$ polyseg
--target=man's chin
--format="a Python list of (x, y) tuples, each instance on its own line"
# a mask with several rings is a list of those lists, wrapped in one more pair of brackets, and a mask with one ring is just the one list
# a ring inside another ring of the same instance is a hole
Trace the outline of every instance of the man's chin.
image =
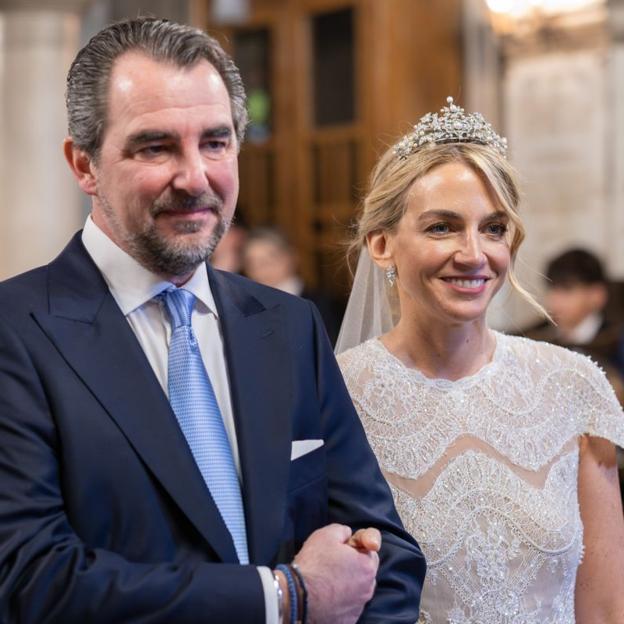
[(197, 241), (192, 241), (193, 235), (186, 235), (165, 239), (158, 237), (152, 237), (135, 240), (131, 254), (137, 260), (146, 268), (152, 272), (164, 276), (186, 276), (194, 272), (197, 267), (208, 259), (217, 243), (213, 237), (206, 241), (203, 236)]
[(196, 235), (207, 239), (224, 228), (220, 215), (210, 210), (201, 211), (181, 213), (171, 212), (163, 212), (156, 217), (154, 224), (162, 236), (166, 238), (190, 235)]

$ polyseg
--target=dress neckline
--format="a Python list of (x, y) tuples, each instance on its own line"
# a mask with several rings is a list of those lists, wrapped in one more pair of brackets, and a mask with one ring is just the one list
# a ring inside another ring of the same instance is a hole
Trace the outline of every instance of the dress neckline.
[(405, 373), (409, 375), (415, 380), (427, 385), (443, 390), (450, 390), (468, 387), (480, 382), (483, 378), (490, 375), (497, 369), (505, 351), (505, 335), (495, 330), (491, 330), (495, 339), (495, 347), (491, 359), (473, 374), (454, 380), (443, 378), (432, 378), (425, 375), (420, 369), (408, 367), (384, 345), (379, 336), (370, 341), (391, 363)]

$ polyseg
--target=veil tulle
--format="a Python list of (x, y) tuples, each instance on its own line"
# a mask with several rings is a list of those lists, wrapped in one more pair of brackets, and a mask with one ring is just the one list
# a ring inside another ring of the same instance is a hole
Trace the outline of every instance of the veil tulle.
[(370, 257), (367, 248), (363, 246), (359, 257), (353, 284), (335, 349), (336, 355), (369, 339), (385, 333), (394, 327), (394, 321), (389, 293), (389, 288), (386, 283), (383, 270), (374, 263)]

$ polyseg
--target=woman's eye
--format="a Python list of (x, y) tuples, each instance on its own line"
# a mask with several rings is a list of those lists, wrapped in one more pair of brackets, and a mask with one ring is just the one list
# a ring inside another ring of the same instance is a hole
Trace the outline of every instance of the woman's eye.
[(428, 233), (437, 234), (445, 234), (450, 231), (450, 227), (448, 223), (437, 223), (428, 227), (427, 230)]
[(486, 226), (486, 232), (490, 235), (498, 237), (503, 237), (506, 233), (508, 228), (506, 224), (502, 223), (491, 223)]

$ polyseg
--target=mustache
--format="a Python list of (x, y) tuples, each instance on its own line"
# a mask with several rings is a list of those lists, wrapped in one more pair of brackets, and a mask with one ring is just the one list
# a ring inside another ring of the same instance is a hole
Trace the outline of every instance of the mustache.
[(204, 193), (199, 196), (192, 196), (185, 193), (177, 193), (161, 198), (154, 202), (150, 211), (152, 217), (155, 217), (162, 213), (191, 212), (208, 209), (221, 216), (223, 206), (223, 200), (217, 195), (213, 193)]

